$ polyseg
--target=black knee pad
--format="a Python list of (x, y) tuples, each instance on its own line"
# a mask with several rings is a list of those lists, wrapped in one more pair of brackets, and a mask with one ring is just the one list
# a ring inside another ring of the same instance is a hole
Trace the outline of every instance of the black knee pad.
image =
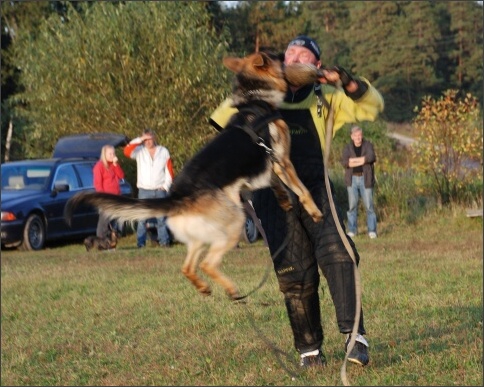
[[(348, 333), (352, 332), (354, 322), (356, 313), (356, 299), (354, 270), (355, 268), (353, 263), (340, 262), (326, 265), (322, 267), (322, 271), (327, 281), (331, 296), (335, 307), (338, 326), (341, 333)], [(361, 309), (358, 332), (365, 335), (365, 331), (362, 311)]]
[[(354, 262), (343, 241), (336, 228), (331, 228), (325, 230), (318, 235), (317, 247), (315, 253), (318, 263), (321, 267), (332, 264), (345, 263), (353, 264)], [(360, 257), (352, 240), (347, 238), (355, 258), (357, 264), (359, 263)], [(342, 236), (346, 239), (346, 234)]]
[(254, 208), (261, 222), (266, 234), (272, 258), (274, 262), (274, 268), (283, 292), (293, 284), (309, 283), (319, 279), (317, 263), (314, 257), (312, 246), (305, 229), (299, 217), (299, 209), (297, 206), (293, 209), (287, 212), (283, 211), (275, 199), (273, 192), (269, 189), (255, 191), (253, 198)]
[(301, 285), (295, 285), (284, 294), (287, 311), (293, 333), (295, 349), (302, 353), (318, 349), (322, 347), (324, 337), (321, 322), (318, 288), (311, 285), (305, 287)]

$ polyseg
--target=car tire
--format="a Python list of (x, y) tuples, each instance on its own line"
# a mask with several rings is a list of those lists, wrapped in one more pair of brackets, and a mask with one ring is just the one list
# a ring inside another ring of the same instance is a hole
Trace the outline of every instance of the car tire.
[(43, 222), (40, 216), (36, 214), (31, 214), (28, 218), (25, 225), (23, 235), (23, 240), (20, 246), (20, 250), (29, 251), (36, 250), (40, 250), (44, 247), (46, 236), (45, 227)]
[(243, 240), (248, 243), (252, 243), (256, 242), (259, 236), (259, 232), (256, 225), (253, 220), (250, 216), (246, 216), (246, 219), (244, 224), (243, 233), (242, 231)]

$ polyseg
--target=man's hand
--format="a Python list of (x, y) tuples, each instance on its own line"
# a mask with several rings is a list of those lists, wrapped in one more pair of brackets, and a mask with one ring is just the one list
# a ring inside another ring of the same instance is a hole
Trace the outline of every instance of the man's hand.
[(347, 92), (352, 93), (358, 90), (358, 84), (354, 80), (350, 73), (341, 67), (335, 66), (331, 68), (324, 68), (319, 70), (319, 74), (322, 76), (319, 79), (320, 83), (330, 84), (337, 86), (340, 82), (342, 86)]
[(365, 157), (363, 156), (360, 157), (350, 158), (348, 164), (350, 168), (352, 168), (364, 165), (365, 163)]

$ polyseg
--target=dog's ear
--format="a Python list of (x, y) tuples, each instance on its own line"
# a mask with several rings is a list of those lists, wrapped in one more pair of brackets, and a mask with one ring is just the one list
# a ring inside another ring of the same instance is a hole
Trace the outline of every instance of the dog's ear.
[(240, 58), (231, 57), (227, 57), (223, 59), (223, 65), (231, 71), (237, 74), (241, 72), (244, 64), (244, 60)]
[(268, 58), (274, 61), (279, 61), (282, 63), (283, 63), (285, 58), (285, 54), (282, 52), (283, 53), (279, 53), (272, 49), (268, 47), (261, 47), (259, 51), (260, 52), (265, 54), (269, 57)]
[(257, 53), (254, 57), (253, 62), (252, 62), (255, 67), (260, 67), (264, 66), (267, 58), (268, 57), (261, 53)]

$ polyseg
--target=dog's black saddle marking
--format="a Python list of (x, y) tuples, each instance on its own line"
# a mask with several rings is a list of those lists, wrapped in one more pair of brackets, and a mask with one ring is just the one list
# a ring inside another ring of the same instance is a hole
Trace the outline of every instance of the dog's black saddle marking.
[(275, 162), (273, 151), (270, 147), (270, 138), (268, 125), (272, 122), (278, 119), (282, 119), (282, 116), (279, 111), (274, 109), (271, 105), (264, 101), (251, 101), (250, 103), (239, 105), (237, 106), (238, 112), (232, 119), (231, 124), (235, 127), (240, 128), (250, 136), (254, 143), (264, 148)]
[(223, 130), (194, 155), (175, 178), (170, 191), (171, 200), (197, 197), (207, 192), (213, 193), (214, 188), (222, 189), (243, 178), (251, 179), (256, 178), (267, 172), (268, 166), (268, 161), (278, 162), (266, 149), (258, 144), (272, 145), (269, 130), (269, 123), (282, 116), (269, 104), (258, 100), (241, 103), (235, 107), (240, 110), (233, 115)]

